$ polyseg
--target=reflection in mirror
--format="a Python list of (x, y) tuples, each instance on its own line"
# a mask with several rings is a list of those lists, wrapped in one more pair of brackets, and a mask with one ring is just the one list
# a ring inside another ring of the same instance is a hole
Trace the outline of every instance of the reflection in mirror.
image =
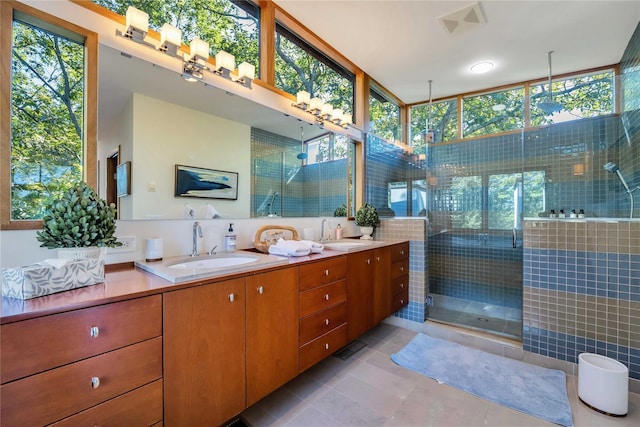
[[(347, 203), (348, 145), (348, 137), (327, 133), (307, 140), (287, 138), (255, 128), (251, 132), (252, 172), (252, 200), (251, 217), (305, 217), (332, 216), (339, 206)], [(308, 126), (304, 125), (301, 132), (302, 135)]]
[[(131, 194), (118, 199), (120, 219), (183, 219), (186, 202), (193, 209), (196, 218), (203, 218), (210, 205), (224, 218), (246, 218), (272, 215), (283, 216), (307, 216), (332, 215), (336, 207), (347, 202), (347, 138), (330, 133), (317, 124), (310, 125), (240, 96), (233, 96), (223, 90), (200, 82), (190, 83), (182, 79), (178, 73), (102, 45), (99, 49), (98, 138), (99, 188), (102, 197), (106, 197), (112, 185), (109, 163), (131, 162)], [(238, 173), (238, 200), (174, 197), (176, 164)], [(300, 125), (304, 127), (304, 144), (310, 156), (306, 159), (297, 158), (301, 151)]]

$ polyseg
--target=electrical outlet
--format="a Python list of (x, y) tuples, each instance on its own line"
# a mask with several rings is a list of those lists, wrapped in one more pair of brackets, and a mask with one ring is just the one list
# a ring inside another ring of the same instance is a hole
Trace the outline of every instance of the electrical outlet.
[(117, 239), (118, 242), (122, 243), (122, 246), (110, 248), (107, 248), (107, 253), (121, 253), (136, 252), (136, 236), (122, 236)]

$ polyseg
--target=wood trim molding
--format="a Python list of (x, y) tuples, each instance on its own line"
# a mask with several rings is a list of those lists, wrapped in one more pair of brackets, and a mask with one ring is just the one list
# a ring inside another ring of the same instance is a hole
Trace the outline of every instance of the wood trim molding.
[(92, 188), (96, 188), (97, 181), (97, 67), (98, 35), (94, 32), (14, 0), (5, 0), (0, 3), (0, 156), (0, 230), (35, 229), (42, 228), (42, 221), (17, 221), (11, 220), (11, 199), (10, 190), (11, 176), (10, 172), (11, 150), (11, 105), (10, 94), (11, 88), (12, 26), (14, 10), (18, 11), (81, 35), (85, 37), (86, 58), (85, 123), (83, 147), (84, 153), (83, 178)]

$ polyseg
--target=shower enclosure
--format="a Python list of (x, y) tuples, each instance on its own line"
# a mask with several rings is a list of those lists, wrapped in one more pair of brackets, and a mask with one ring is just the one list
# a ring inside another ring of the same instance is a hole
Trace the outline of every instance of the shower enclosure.
[(429, 148), (430, 165), (428, 182), (429, 230), (427, 242), (429, 291), (428, 304), (428, 318), (447, 323), (482, 330), (517, 339), (521, 337), (522, 321), (522, 278), (523, 270), (522, 219), (525, 214), (537, 213), (544, 210), (543, 197), (544, 171), (523, 169), (523, 133), (477, 139), (456, 144), (436, 145)]

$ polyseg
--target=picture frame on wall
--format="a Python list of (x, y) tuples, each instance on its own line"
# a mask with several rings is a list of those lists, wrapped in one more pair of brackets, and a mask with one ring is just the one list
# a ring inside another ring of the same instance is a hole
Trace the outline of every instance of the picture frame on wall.
[(236, 172), (225, 171), (206, 168), (181, 165), (176, 164), (175, 169), (175, 197), (188, 197), (218, 199), (237, 200), (238, 192), (238, 182), (239, 174)]
[(127, 161), (120, 164), (116, 167), (116, 187), (117, 197), (123, 197), (131, 194), (131, 161)]

